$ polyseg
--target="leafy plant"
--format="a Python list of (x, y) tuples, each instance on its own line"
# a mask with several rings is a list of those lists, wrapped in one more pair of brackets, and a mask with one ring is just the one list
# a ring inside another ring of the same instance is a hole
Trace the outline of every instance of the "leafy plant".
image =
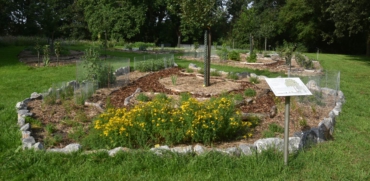
[(226, 60), (227, 60), (228, 56), (229, 53), (227, 48), (225, 43), (224, 45), (223, 43), (221, 50), (219, 51), (217, 51), (217, 55), (219, 56), (221, 61)]
[(193, 73), (194, 71), (194, 70), (188, 67), (186, 69), (187, 74), (188, 73)]
[(256, 55), (255, 51), (251, 53), (247, 58), (247, 62), (253, 63), (257, 61), (257, 53)]
[(236, 73), (232, 72), (229, 72), (227, 76), (227, 78), (234, 80), (238, 80), (239, 78), (239, 77)]
[(253, 89), (249, 88), (245, 90), (244, 93), (245, 96), (252, 97), (256, 96), (256, 91)]
[(177, 75), (171, 75), (171, 79), (172, 85), (176, 85), (177, 83), (177, 77), (178, 79)]
[(45, 126), (45, 130), (47, 134), (52, 135), (55, 130), (55, 126), (52, 124), (48, 124)]
[(54, 45), (54, 50), (57, 60), (57, 65), (59, 65), (59, 57), (61, 53), (61, 51), (60, 42), (55, 42)]
[(262, 137), (265, 138), (275, 137), (275, 133), (269, 130), (264, 130), (262, 133)]
[(268, 127), (268, 128), (271, 132), (278, 133), (283, 133), (284, 132), (284, 128), (279, 125), (278, 125), (275, 123), (271, 123)]
[(39, 38), (36, 39), (36, 43), (34, 47), (34, 48), (37, 52), (38, 62), (38, 66), (40, 66), (40, 52), (42, 47), (41, 46), (39, 40)]
[(249, 81), (254, 84), (256, 84), (260, 83), (260, 82), (258, 78), (259, 77), (250, 77)]
[(228, 57), (230, 60), (239, 61), (240, 61), (240, 57), (239, 53), (233, 50), (234, 51), (232, 51), (228, 53)]
[(115, 83), (116, 79), (113, 73), (113, 67), (105, 64), (103, 62), (99, 57), (100, 57), (99, 52), (92, 48), (85, 50), (84, 55), (82, 58), (83, 62), (83, 67), (85, 70), (86, 74), (84, 78), (84, 80), (93, 81), (93, 82), (97, 82), (100, 87), (105, 87)]
[(43, 60), (44, 66), (48, 66), (50, 62), (49, 49), (49, 45), (45, 45), (43, 48)]
[(215, 71), (211, 71), (210, 74), (212, 76), (221, 76), (221, 75), (220, 71), (216, 70)]
[(143, 93), (139, 93), (136, 99), (139, 101), (144, 102), (145, 102), (149, 101), (149, 97), (147, 96)]

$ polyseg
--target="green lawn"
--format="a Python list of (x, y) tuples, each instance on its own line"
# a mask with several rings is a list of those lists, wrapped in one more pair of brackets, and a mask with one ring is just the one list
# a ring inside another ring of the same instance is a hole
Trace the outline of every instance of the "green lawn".
[[(17, 61), (17, 55), (24, 48), (20, 47), (0, 47), (0, 57), (0, 180), (152, 180), (370, 180), (370, 136), (370, 104), (368, 100), (370, 92), (370, 59), (365, 57), (342, 55), (320, 54), (320, 61), (326, 70), (341, 70), (341, 89), (346, 97), (346, 102), (343, 107), (343, 111), (337, 120), (334, 138), (335, 140), (320, 144), (310, 149), (290, 156), (288, 166), (284, 166), (282, 153), (266, 152), (257, 156), (235, 158), (218, 153), (212, 153), (200, 156), (168, 154), (160, 157), (148, 152), (138, 152), (122, 153), (110, 158), (106, 153), (85, 155), (80, 152), (67, 155), (54, 153), (23, 151), (19, 149), (21, 136), (18, 130), (16, 112), (14, 107), (17, 102), (29, 97), (31, 93), (44, 91), (54, 83), (75, 79), (76, 66), (36, 68), (30, 68)], [(109, 52), (111, 55), (124, 57), (123, 53)], [(186, 66), (188, 62), (177, 60), (180, 65)], [(317, 54), (308, 54), (315, 58)]]

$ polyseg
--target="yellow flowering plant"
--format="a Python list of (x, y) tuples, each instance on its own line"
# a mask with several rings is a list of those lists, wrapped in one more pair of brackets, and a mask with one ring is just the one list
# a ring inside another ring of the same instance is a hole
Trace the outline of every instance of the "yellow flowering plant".
[(110, 109), (103, 113), (99, 117), (94, 123), (94, 128), (103, 139), (108, 139), (111, 146), (144, 147), (152, 146), (156, 144), (166, 144), (171, 145), (183, 143), (191, 143), (198, 142), (206, 144), (211, 144), (216, 141), (222, 141), (240, 138), (247, 138), (251, 136), (251, 127), (256, 125), (250, 122), (243, 122), (240, 116), (240, 112), (236, 110), (233, 104), (234, 100), (230, 97), (222, 97), (213, 99), (209, 101), (200, 102), (194, 98), (187, 97), (179, 102), (179, 106), (174, 106), (174, 101), (170, 99), (155, 99), (147, 103), (141, 102), (129, 110), (124, 108), (118, 109)]

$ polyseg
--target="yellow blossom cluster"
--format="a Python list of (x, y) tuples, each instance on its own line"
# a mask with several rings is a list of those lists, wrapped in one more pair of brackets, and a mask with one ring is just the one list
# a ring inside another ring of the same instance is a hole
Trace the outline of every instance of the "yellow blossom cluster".
[(250, 129), (253, 123), (240, 121), (240, 112), (233, 107), (233, 99), (222, 97), (207, 101), (201, 102), (193, 98), (181, 102), (181, 105), (177, 108), (173, 105), (173, 101), (164, 99), (156, 100), (146, 103), (140, 103), (128, 111), (126, 108), (118, 109), (110, 109), (105, 113), (101, 114), (95, 122), (94, 128), (100, 131), (102, 136), (108, 137), (112, 140), (120, 140), (120, 143), (125, 143), (133, 145), (145, 146), (158, 143), (173, 144), (188, 142), (199, 142), (208, 143), (219, 140), (240, 137), (247, 138), (251, 136)]

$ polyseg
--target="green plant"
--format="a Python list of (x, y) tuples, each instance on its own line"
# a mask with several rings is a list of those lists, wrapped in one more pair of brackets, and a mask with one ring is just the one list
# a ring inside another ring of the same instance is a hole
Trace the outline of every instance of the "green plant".
[(260, 82), (258, 78), (259, 77), (250, 77), (249, 81), (254, 84), (256, 84), (260, 83)]
[(218, 56), (219, 56), (221, 61), (226, 60), (227, 60), (228, 56), (229, 53), (227, 48), (225, 43), (224, 45), (223, 43), (221, 50), (217, 51), (216, 51)]
[(85, 135), (86, 134), (83, 128), (83, 126), (79, 126), (72, 128), (71, 132), (68, 133), (68, 138), (69, 138), (75, 141), (80, 141)]
[(84, 78), (84, 80), (93, 81), (98, 83), (99, 87), (105, 87), (115, 83), (116, 79), (113, 73), (113, 67), (103, 63), (103, 61), (98, 57), (100, 57), (99, 52), (92, 48), (88, 48), (90, 49), (85, 50), (84, 55), (82, 58), (83, 62), (82, 61), (84, 71), (85, 70), (86, 74)]
[(262, 137), (265, 138), (275, 137), (275, 133), (269, 130), (264, 130), (262, 133)]
[(204, 70), (202, 66), (198, 71), (197, 69), (198, 74), (204, 74)]
[(38, 63), (37, 65), (40, 66), (40, 54), (42, 47), (40, 44), (39, 39), (38, 37), (36, 40), (36, 45), (35, 43), (34, 49), (37, 51)]
[(187, 73), (193, 73), (195, 71), (192, 69), (187, 67), (186, 70)]
[(183, 102), (187, 101), (191, 98), (191, 94), (187, 92), (185, 93), (180, 93), (180, 101), (181, 105)]
[(232, 72), (229, 72), (227, 76), (227, 78), (234, 80), (238, 80), (239, 78), (239, 77), (236, 73)]
[(57, 60), (57, 65), (59, 65), (59, 57), (61, 53), (61, 51), (60, 42), (55, 42), (54, 45), (54, 50)]
[(52, 124), (50, 123), (45, 126), (45, 130), (47, 134), (52, 135), (53, 134), (55, 130), (55, 126)]
[(177, 77), (178, 79), (177, 75), (171, 75), (171, 79), (172, 85), (175, 85), (176, 87), (177, 81)]
[(43, 60), (44, 66), (48, 66), (50, 62), (49, 49), (49, 45), (45, 45), (43, 48)]
[(160, 93), (155, 95), (154, 100), (169, 100), (168, 96), (164, 93)]
[(213, 76), (221, 76), (221, 75), (220, 71), (216, 70), (214, 71), (210, 71), (210, 75)]
[(30, 123), (33, 129), (34, 128), (41, 128), (42, 126), (42, 122), (39, 120), (35, 119), (31, 117), (26, 116), (28, 117), (25, 118), (25, 122), (28, 123)]
[(278, 125), (275, 123), (271, 123), (268, 127), (269, 130), (274, 133), (283, 133), (284, 132), (284, 128), (279, 125)]
[(247, 58), (247, 62), (253, 63), (257, 61), (257, 54), (254, 52), (252, 52)]
[(307, 120), (303, 118), (304, 119), (300, 119), (299, 122), (299, 124), (301, 128), (305, 128), (307, 125), (308, 127)]
[(242, 101), (244, 99), (243, 95), (239, 94), (236, 94), (233, 96), (234, 100), (238, 101)]
[(125, 43), (125, 48), (129, 50), (132, 50), (133, 46), (131, 43), (127, 43), (126, 45)]
[(234, 51), (232, 51), (228, 53), (228, 57), (230, 60), (239, 61), (240, 61), (240, 57), (239, 53), (233, 50)]
[(295, 53), (295, 59), (298, 64), (299, 65), (304, 68), (307, 69), (311, 69), (313, 68), (313, 64), (312, 60), (309, 59), (305, 56), (300, 53)]
[(252, 97), (256, 96), (256, 91), (254, 89), (250, 88), (249, 88), (245, 90), (244, 93), (245, 96)]
[(149, 97), (147, 96), (143, 93), (139, 93), (136, 99), (139, 101), (144, 102), (145, 102), (149, 101)]

